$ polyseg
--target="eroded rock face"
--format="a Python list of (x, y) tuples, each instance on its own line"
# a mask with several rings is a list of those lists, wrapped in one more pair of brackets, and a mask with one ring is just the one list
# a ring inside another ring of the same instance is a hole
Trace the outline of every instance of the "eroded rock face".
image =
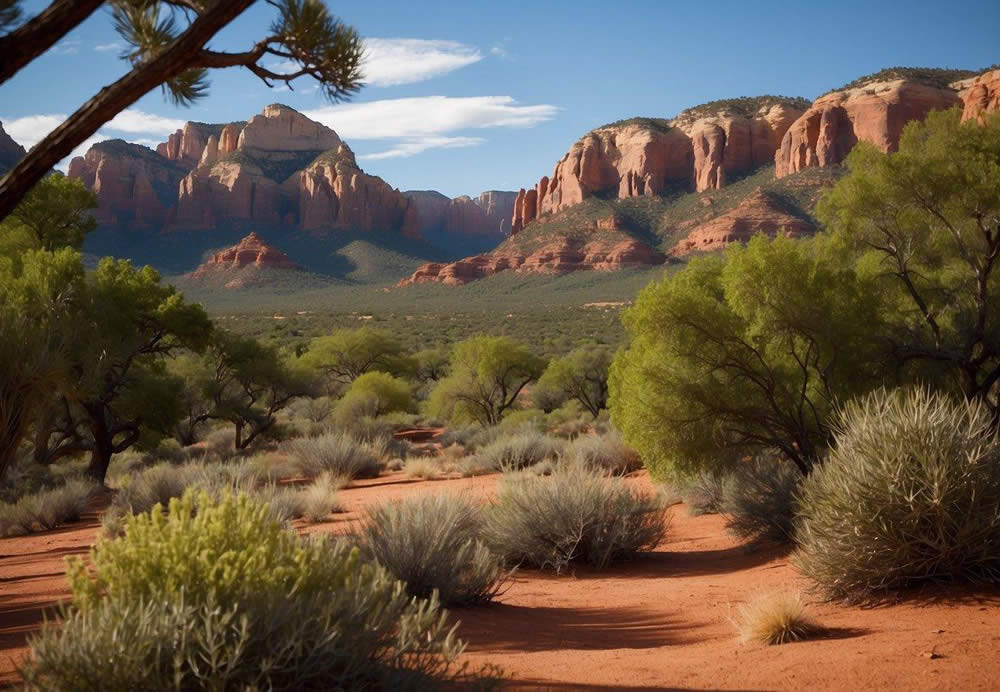
[(963, 104), (962, 122), (976, 118), (980, 123), (985, 123), (986, 117), (991, 114), (1000, 110), (1000, 69), (987, 72), (971, 80), (961, 83), (960, 88), (960, 94)]
[(939, 88), (903, 79), (871, 83), (864, 86), (830, 93), (821, 97), (788, 129), (775, 156), (776, 174), (779, 178), (812, 166), (828, 166), (841, 163), (858, 141), (869, 142), (885, 152), (896, 150), (904, 126), (911, 121), (924, 119), (931, 111), (947, 109), (962, 103), (956, 89)]
[(758, 233), (764, 233), (771, 237), (781, 234), (791, 237), (803, 237), (815, 233), (815, 228), (809, 223), (783, 210), (779, 204), (759, 188), (755, 193), (743, 201), (733, 210), (694, 227), (685, 239), (676, 245), (670, 252), (671, 256), (679, 257), (695, 252), (707, 252), (721, 249), (733, 243), (744, 243)]
[(338, 148), (341, 143), (339, 136), (331, 129), (310, 119), (291, 108), (278, 104), (266, 106), (261, 114), (252, 117), (240, 133), (236, 149), (249, 149), (253, 148), (269, 151), (324, 151)]
[(420, 230), (425, 236), (437, 233), (462, 236), (495, 236), (498, 243), (508, 227), (513, 210), (516, 193), (500, 191), (486, 191), (474, 198), (461, 196), (451, 199), (435, 191), (409, 191), (405, 193), (415, 204), (418, 213)]
[(199, 164), (210, 137), (219, 135), (223, 126), (211, 124), (188, 122), (184, 127), (168, 137), (167, 142), (157, 145), (156, 152), (171, 161), (193, 168)]
[(255, 232), (251, 232), (236, 245), (225, 249), (216, 253), (187, 277), (195, 279), (217, 274), (221, 272), (231, 272), (248, 267), (294, 270), (298, 269), (297, 265), (293, 262), (281, 251), (265, 243)]
[(75, 157), (70, 164), (67, 176), (79, 179), (97, 195), (98, 207), (93, 214), (100, 224), (127, 225), (139, 229), (148, 229), (161, 226), (169, 221), (178, 185), (185, 173), (185, 167), (158, 155), (149, 148), (119, 140), (110, 140), (96, 144), (82, 157)]
[(25, 149), (4, 131), (0, 122), (0, 175), (2, 175), (12, 168), (26, 153)]
[(576, 142), (556, 165), (551, 177), (543, 177), (533, 189), (524, 191), (515, 203), (510, 232), (516, 233), (541, 215), (556, 213), (597, 194), (613, 194), (620, 198), (662, 194), (668, 185), (679, 183), (699, 191), (721, 188), (732, 177), (770, 163), (789, 126), (805, 111), (791, 103), (767, 100), (752, 114), (736, 113), (721, 104), (715, 111), (698, 108), (683, 113), (673, 120), (636, 119), (594, 130)]

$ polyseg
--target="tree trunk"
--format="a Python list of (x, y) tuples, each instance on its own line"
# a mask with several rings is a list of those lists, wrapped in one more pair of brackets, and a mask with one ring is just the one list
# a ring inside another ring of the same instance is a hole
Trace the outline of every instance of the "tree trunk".
[(0, 430), (0, 480), (3, 480), (9, 465), (15, 460), (20, 440), (25, 432), (22, 417), (22, 412), (18, 410), (13, 412), (13, 415), (5, 421), (5, 425)]
[(103, 4), (103, 0), (55, 0), (43, 11), (17, 29), (0, 38), (0, 55), (4, 56), (0, 64), (0, 84), (6, 81), (37, 57), (60, 41), (64, 36), (86, 19)]
[(208, 40), (251, 5), (254, 0), (229, 0), (216, 3), (206, 10), (189, 26), (187, 30), (154, 59), (136, 67), (112, 85), (105, 87), (27, 153), (0, 182), (0, 221), (7, 217), (28, 191), (56, 165), (102, 126), (154, 88), (179, 75), (189, 68), (194, 58)]
[(90, 462), (86, 472), (90, 476), (97, 482), (103, 485), (110, 462), (114, 451), (113, 436), (106, 422), (103, 410), (92, 411), (88, 406), (88, 411), (91, 415), (91, 430), (93, 437), (93, 445)]

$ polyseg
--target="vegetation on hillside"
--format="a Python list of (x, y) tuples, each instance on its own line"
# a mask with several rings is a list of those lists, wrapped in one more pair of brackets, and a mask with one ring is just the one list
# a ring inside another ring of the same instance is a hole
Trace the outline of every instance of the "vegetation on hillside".
[(981, 73), (983, 71), (945, 68), (907, 67), (898, 66), (882, 69), (877, 72), (859, 77), (835, 89), (831, 89), (828, 93), (862, 87), (872, 83), (904, 79), (922, 84), (939, 88), (947, 88), (954, 82), (973, 77)]

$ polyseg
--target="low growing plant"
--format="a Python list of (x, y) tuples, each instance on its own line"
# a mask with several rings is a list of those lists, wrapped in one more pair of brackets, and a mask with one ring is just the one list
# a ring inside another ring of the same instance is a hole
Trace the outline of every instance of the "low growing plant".
[(381, 469), (380, 460), (367, 445), (344, 433), (328, 433), (314, 438), (301, 438), (291, 441), (288, 447), (290, 455), (301, 473), (308, 477), (315, 477), (324, 472), (349, 479), (377, 477)]
[(724, 486), (720, 512), (725, 516), (727, 528), (736, 537), (753, 542), (768, 541), (776, 543), (791, 544), (794, 539), (794, 523), (797, 512), (796, 494), (803, 478), (793, 466), (773, 458), (761, 458), (738, 466), (728, 478)]
[(39, 531), (51, 530), (65, 523), (78, 520), (98, 488), (92, 481), (81, 478), (70, 478), (62, 485), (23, 496), (13, 503), (0, 503), (0, 537), (20, 536)]
[(808, 639), (819, 634), (823, 631), (808, 614), (806, 606), (799, 595), (786, 592), (774, 592), (756, 596), (738, 610), (736, 623), (743, 643), (754, 642), (767, 645), (783, 644)]

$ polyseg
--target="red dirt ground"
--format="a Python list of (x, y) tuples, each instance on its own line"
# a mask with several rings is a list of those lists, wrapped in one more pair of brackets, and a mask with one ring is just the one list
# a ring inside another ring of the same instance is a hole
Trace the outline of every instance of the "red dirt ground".
[[(739, 643), (730, 620), (739, 605), (760, 591), (781, 588), (802, 589), (807, 587), (782, 554), (773, 551), (748, 552), (726, 535), (719, 516), (690, 517), (681, 505), (671, 508), (672, 526), (668, 540), (649, 556), (599, 573), (584, 569), (560, 576), (523, 569), (497, 605), (453, 611), (468, 647), (465, 657), (471, 664), (497, 663), (510, 679), (509, 690), (818, 689), (992, 690), (1000, 688), (1000, 590), (972, 593), (943, 590), (926, 592), (895, 605), (868, 609), (812, 602), (812, 615), (831, 632), (821, 640), (771, 647)], [(64, 556), (86, 552), (98, 529), (96, 506), (81, 522), (45, 533), (0, 541), (0, 684), (17, 682), (16, 666), (27, 653), (25, 642), (54, 604), (67, 595), (63, 569)], [(497, 477), (413, 482), (398, 472), (340, 491), (344, 512), (328, 523), (307, 527), (306, 531), (344, 531), (367, 504), (427, 490), (469, 492), (485, 499), (491, 496)], [(633, 482), (649, 487), (649, 480), (642, 475)]]

